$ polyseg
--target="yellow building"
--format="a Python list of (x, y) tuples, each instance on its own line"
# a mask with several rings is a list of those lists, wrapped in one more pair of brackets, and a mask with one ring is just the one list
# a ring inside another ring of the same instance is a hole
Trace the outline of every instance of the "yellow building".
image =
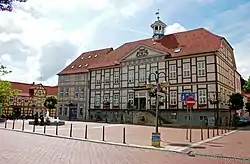
[[(44, 102), (47, 96), (57, 96), (57, 86), (45, 86), (41, 84), (37, 84), (33, 83), (32, 84), (16, 82), (11, 82), (12, 86), (13, 89), (17, 89), (21, 91), (20, 92), (17, 96), (13, 97), (11, 97), (4, 103), (3, 110), (3, 114), (7, 116), (9, 116), (15, 113), (15, 115), (20, 116), (31, 116), (35, 114), (37, 112), (40, 114), (45, 114), (43, 113), (47, 110), (44, 106)], [(50, 116), (56, 116), (56, 109), (54, 109), (50, 111)], [(30, 91), (33, 91), (33, 97)]]

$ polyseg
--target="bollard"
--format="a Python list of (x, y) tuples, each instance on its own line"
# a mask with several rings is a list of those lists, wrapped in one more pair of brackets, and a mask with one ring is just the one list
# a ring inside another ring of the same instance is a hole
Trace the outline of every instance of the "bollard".
[(207, 127), (207, 138), (210, 138), (209, 127)]
[(5, 128), (7, 128), (7, 118), (5, 121)]
[(13, 124), (12, 129), (16, 128), (15, 127), (15, 119), (13, 119)]
[(215, 137), (214, 125), (213, 128), (213, 137)]
[(227, 133), (227, 130), (226, 132), (227, 128), (225, 125), (224, 132), (225, 133)]
[(219, 129), (218, 124), (216, 128), (217, 128), (217, 135), (219, 135)]
[(123, 129), (123, 144), (126, 144), (126, 141), (125, 136), (126, 138), (125, 131), (125, 126)]
[(87, 125), (86, 123), (85, 130), (85, 139), (87, 139), (87, 133), (88, 133), (87, 129)]
[(201, 125), (201, 140), (203, 140), (203, 127)]
[(44, 131), (43, 131), (45, 135), (46, 133), (46, 123), (44, 126)]
[(56, 135), (58, 135), (58, 123), (56, 123)]
[(33, 132), (35, 132), (35, 123), (33, 126)]
[(103, 126), (102, 131), (102, 141), (105, 141), (105, 126)]
[(24, 130), (24, 124), (25, 122), (23, 118), (22, 130), (23, 132)]
[(189, 140), (191, 143), (192, 141), (192, 126), (190, 125)]
[(223, 134), (223, 127), (221, 127), (221, 134)]
[(188, 140), (188, 136), (189, 132), (188, 134), (188, 128), (186, 128), (186, 140)]
[(70, 129), (70, 137), (72, 137), (72, 124), (71, 122)]

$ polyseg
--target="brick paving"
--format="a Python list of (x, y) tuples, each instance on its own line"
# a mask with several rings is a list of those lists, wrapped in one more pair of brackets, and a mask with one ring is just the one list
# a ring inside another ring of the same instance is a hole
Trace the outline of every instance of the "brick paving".
[(192, 149), (195, 153), (198, 153), (216, 155), (229, 156), (236, 157), (249, 158), (250, 161), (250, 130), (241, 130), (234, 133), (232, 134), (216, 140), (202, 144)]
[(104, 144), (100, 144), (83, 141), (78, 141), (70, 139), (65, 139), (25, 133), (5, 130), (0, 130), (0, 164), (84, 164), (150, 164), (154, 163), (161, 164), (212, 164), (247, 164), (248, 162), (237, 160), (217, 158), (197, 157), (191, 157), (184, 155), (155, 150), (133, 148)]
[[(155, 129), (154, 127), (150, 126), (129, 125), (123, 124), (108, 124), (100, 123), (82, 122), (69, 122), (67, 121), (65, 126), (60, 126), (58, 134), (64, 136), (69, 136), (70, 123), (74, 124), (73, 125), (73, 137), (84, 138), (85, 132), (85, 125), (88, 125), (88, 139), (97, 140), (102, 140), (102, 126), (105, 126), (105, 141), (120, 143), (122, 143), (123, 131), (123, 127), (127, 128), (126, 129), (126, 143), (147, 146), (151, 146), (151, 134)], [(186, 146), (191, 143), (186, 138), (186, 129), (168, 128), (160, 127), (159, 130), (161, 133), (162, 142), (162, 146), (173, 145), (182, 146)], [(192, 129), (192, 143), (201, 141), (201, 129)], [(26, 119), (25, 124), (25, 131), (32, 131), (33, 127), (32, 125), (28, 125), (28, 121)], [(51, 134), (55, 134), (55, 127), (47, 127), (46, 133)], [(15, 124), (15, 129), (21, 129), (22, 125), (22, 120), (17, 120)], [(43, 126), (36, 126), (36, 132), (43, 133)], [(12, 128), (12, 121), (8, 120), (7, 128), (10, 129)], [(203, 134), (204, 139), (207, 139), (207, 131), (208, 130), (204, 129)], [(213, 135), (211, 128), (209, 132), (211, 139)], [(215, 137), (217, 133), (215, 129)], [(221, 134), (221, 131), (218, 132)], [(4, 127), (4, 125), (1, 126)]]

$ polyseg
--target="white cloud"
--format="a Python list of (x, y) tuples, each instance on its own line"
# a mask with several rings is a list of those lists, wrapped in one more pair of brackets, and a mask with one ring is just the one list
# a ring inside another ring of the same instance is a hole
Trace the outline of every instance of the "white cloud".
[(210, 28), (214, 30), (218, 33), (226, 38), (232, 45), (234, 49), (237, 68), (237, 69), (246, 80), (250, 75), (250, 71), (249, 67), (250, 57), (247, 52), (250, 52), (249, 44), (250, 46), (250, 25), (249, 14), (250, 2), (247, 2), (247, 3), (236, 6), (232, 9), (223, 12), (219, 14), (209, 22), (208, 23)]
[[(95, 33), (102, 28), (102, 24), (108, 22), (111, 27), (114, 20), (120, 20), (134, 17), (136, 13), (149, 8), (154, 4), (153, 1), (161, 1), (159, 0), (148, 0), (146, 4), (144, 0), (130, 0), (119, 2), (116, 0), (93, 0), (89, 1), (75, 0), (62, 2), (61, 0), (32, 0), (25, 3), (15, 3), (13, 12), (1, 12), (0, 17), (0, 62), (12, 70), (12, 73), (3, 78), (14, 81), (21, 81), (30, 83), (34, 81), (38, 82), (45, 81), (45, 84), (57, 84), (57, 78), (55, 74), (62, 69), (80, 53), (86, 50), (100, 38), (95, 38)], [(178, 23), (169, 26), (166, 32), (173, 32), (186, 30)], [(112, 43), (114, 47), (117, 43)]]

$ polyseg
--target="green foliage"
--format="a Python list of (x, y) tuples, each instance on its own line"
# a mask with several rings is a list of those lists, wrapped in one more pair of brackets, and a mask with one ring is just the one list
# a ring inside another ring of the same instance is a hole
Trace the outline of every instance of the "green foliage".
[(235, 93), (231, 95), (229, 101), (229, 105), (230, 109), (234, 110), (238, 110), (243, 108), (244, 106), (243, 96), (239, 93)]
[(250, 76), (247, 81), (246, 81), (244, 86), (243, 87), (244, 90), (250, 92)]
[[(14, 89), (11, 87), (11, 83), (9, 81), (1, 80), (0, 78), (0, 115), (2, 114), (2, 110), (3, 104), (9, 97), (13, 97), (17, 95), (17, 94), (21, 92), (20, 91), (16, 89)], [(5, 66), (1, 65), (0, 66), (0, 76), (4, 76), (3, 75), (11, 73), (11, 71), (8, 71)]]
[(56, 107), (57, 101), (56, 97), (52, 96), (48, 97), (45, 99), (44, 106), (49, 109), (55, 109)]
[(247, 101), (249, 102), (245, 103), (245, 107), (249, 113), (250, 111), (250, 101)]

